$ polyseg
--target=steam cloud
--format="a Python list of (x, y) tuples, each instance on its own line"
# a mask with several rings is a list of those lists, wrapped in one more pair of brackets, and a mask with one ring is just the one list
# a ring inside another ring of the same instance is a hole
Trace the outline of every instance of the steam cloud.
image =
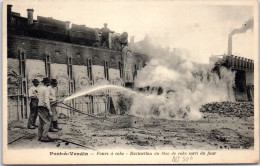
[(138, 72), (136, 80), (136, 86), (148, 97), (136, 96), (133, 99), (133, 103), (130, 110), (131, 113), (138, 116), (149, 116), (161, 118), (178, 119), (188, 119), (195, 120), (200, 118), (201, 114), (199, 111), (201, 105), (211, 102), (224, 101), (234, 101), (233, 87), (235, 75), (234, 73), (225, 68), (220, 68), (220, 80), (218, 74), (211, 72), (212, 66), (196, 63), (189, 61), (189, 56), (187, 50), (179, 48), (172, 51), (158, 47), (146, 40), (145, 40), (142, 46), (146, 48), (140, 48), (140, 49), (149, 51), (150, 60), (146, 66), (142, 70)]

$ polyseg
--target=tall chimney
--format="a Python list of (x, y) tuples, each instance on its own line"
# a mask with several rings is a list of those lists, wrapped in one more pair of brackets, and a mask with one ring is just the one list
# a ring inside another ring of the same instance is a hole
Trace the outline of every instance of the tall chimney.
[(134, 40), (135, 36), (131, 36), (130, 39), (130, 43), (134, 43)]
[(232, 35), (230, 32), (228, 39), (228, 56), (232, 55)]
[(7, 5), (7, 26), (9, 27), (11, 25), (12, 15), (12, 5)]
[(27, 9), (28, 23), (29, 24), (33, 24), (33, 14), (34, 10), (32, 9)]

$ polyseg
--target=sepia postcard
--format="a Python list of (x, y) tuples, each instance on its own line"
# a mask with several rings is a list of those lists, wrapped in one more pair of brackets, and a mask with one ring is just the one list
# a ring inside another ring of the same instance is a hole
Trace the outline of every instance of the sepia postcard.
[(95, 1), (87, 0), (47, 1), (33, 0), (3, 0), (2, 11), (3, 28), (2, 87), (3, 164), (111, 164), (238, 164), (259, 162), (259, 57), (258, 0), (188, 0), (184, 1), (174, 0), (99, 0)]

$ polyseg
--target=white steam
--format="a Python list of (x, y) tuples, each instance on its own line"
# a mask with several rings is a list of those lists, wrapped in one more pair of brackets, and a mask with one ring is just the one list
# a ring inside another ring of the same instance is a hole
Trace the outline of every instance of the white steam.
[[(135, 115), (146, 116), (150, 116), (162, 118), (179, 119), (198, 119), (202, 116), (199, 110), (202, 105), (207, 103), (221, 101), (233, 101), (234, 99), (233, 89), (232, 88), (234, 83), (235, 73), (225, 68), (220, 68), (220, 80), (217, 73), (211, 73), (212, 66), (190, 62), (186, 56), (182, 56), (181, 48), (180, 50), (174, 52), (166, 51), (160, 48), (157, 48), (154, 55), (150, 53), (151, 57), (150, 62), (140, 71), (138, 73), (135, 83), (136, 87), (148, 96), (145, 98), (136, 96), (133, 100), (133, 104), (131, 108), (131, 113)], [(158, 95), (158, 89), (161, 89), (162, 94)], [(149, 50), (155, 49), (154, 47)]]

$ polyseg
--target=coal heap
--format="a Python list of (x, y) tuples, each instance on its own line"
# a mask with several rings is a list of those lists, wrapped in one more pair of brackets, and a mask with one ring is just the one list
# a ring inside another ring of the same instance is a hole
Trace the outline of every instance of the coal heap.
[(200, 110), (200, 112), (214, 113), (218, 113), (220, 115), (228, 116), (243, 117), (247, 117), (254, 116), (254, 106), (253, 102), (212, 102), (214, 103), (209, 103), (202, 106)]

